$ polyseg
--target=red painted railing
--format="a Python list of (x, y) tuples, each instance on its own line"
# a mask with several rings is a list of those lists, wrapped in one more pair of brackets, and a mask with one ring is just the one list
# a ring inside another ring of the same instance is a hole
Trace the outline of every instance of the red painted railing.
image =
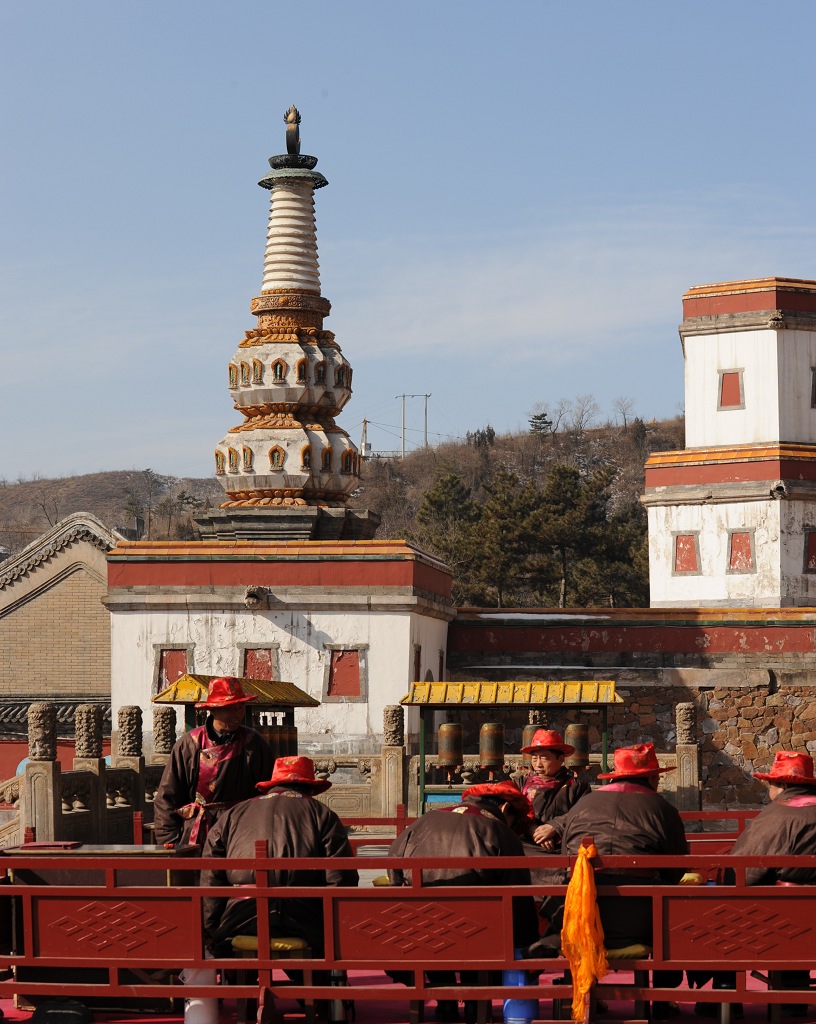
[[(29, 855), (19, 852), (0, 856), (0, 914), (13, 917), (13, 947), (0, 950), (0, 968), (15, 967), (15, 978), (0, 983), (0, 998), (15, 992), (29, 995), (155, 999), (169, 996), (168, 986), (152, 975), (171, 969), (212, 967), (236, 971), (236, 960), (205, 960), (200, 900), (208, 896), (234, 896), (232, 887), (199, 889), (193, 868), (226, 866), (223, 860), (194, 860), (161, 854), (143, 858), (66, 853)], [(375, 861), (377, 869), (412, 867), (412, 885), (402, 888), (282, 888), (269, 885), (269, 871), (326, 868), (325, 859), (266, 859), (262, 847), (256, 858), (230, 862), (232, 867), (255, 869), (257, 883), (240, 891), (258, 902), (259, 950), (269, 949), (268, 900), (307, 897), (323, 900), (326, 950), (323, 959), (288, 960), (287, 969), (381, 972), (391, 970), (414, 971), (414, 983), (408, 986), (349, 982), (341, 991), (308, 975), (296, 986), (275, 978), (280, 963), (265, 955), (239, 962), (241, 968), (258, 971), (258, 983), (186, 987), (183, 993), (248, 999), (264, 992), (271, 996), (406, 1003), (410, 1000), (518, 997), (518, 989), (489, 984), (433, 987), (426, 981), (425, 970), (496, 971), (520, 966), (514, 961), (511, 911), (513, 897), (564, 893), (563, 886), (467, 887), (424, 887), (418, 862), (389, 858)], [(801, 992), (747, 989), (745, 976), (754, 970), (769, 973), (816, 967), (816, 887), (746, 887), (744, 871), (750, 865), (816, 867), (816, 858), (728, 858), (737, 873), (735, 886), (637, 886), (599, 887), (599, 893), (653, 899), (653, 954), (647, 961), (621, 961), (622, 968), (737, 972), (735, 990), (650, 989), (647, 984), (619, 983), (613, 976), (597, 989), (602, 998), (761, 1003), (807, 1003)], [(594, 862), (599, 869), (675, 867), (708, 875), (725, 865), (722, 856), (698, 855), (687, 857), (606, 857)], [(551, 980), (525, 989), (526, 997), (551, 999), (569, 997), (570, 989)], [(421, 866), (472, 868), (473, 858), (426, 858)], [(563, 960), (524, 961), (530, 971), (566, 967)], [(490, 867), (530, 866), (530, 860), (492, 858)], [(335, 861), (333, 866), (373, 866), (369, 860)], [(573, 859), (552, 856), (547, 865), (569, 867)], [(69, 972), (64, 980), (53, 980), (57, 970)]]

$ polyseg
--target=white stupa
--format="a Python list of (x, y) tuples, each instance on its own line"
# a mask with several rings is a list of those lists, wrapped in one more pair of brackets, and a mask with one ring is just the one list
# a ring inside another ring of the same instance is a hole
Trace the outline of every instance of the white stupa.
[(252, 300), (251, 309), (258, 319), (256, 328), (247, 331), (229, 365), (229, 388), (236, 408), (245, 418), (222, 438), (215, 450), (216, 474), (228, 497), (220, 509), (198, 520), (203, 536), (294, 539), (365, 538), (373, 536), (379, 519), (367, 511), (346, 509), (347, 498), (359, 484), (360, 454), (346, 432), (334, 420), (351, 396), (352, 369), (331, 332), (322, 325), (332, 306), (321, 294), (314, 208), (314, 191), (329, 183), (315, 168), (318, 158), (300, 154), (300, 114), (293, 105), (285, 114), (287, 153), (269, 158), (271, 169), (258, 183), (272, 192), (261, 294)]

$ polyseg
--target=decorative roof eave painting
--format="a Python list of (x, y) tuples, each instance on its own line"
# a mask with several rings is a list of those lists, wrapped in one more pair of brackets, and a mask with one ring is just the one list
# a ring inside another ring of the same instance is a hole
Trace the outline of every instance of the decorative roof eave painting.
[[(318, 707), (321, 703), (307, 694), (291, 682), (258, 680), (242, 677), (239, 680), (245, 692), (255, 694), (259, 699), (250, 705), (255, 708), (286, 707)], [(153, 703), (164, 704), (189, 705), (206, 701), (209, 683), (219, 677), (206, 675), (186, 674), (151, 699)]]
[(125, 538), (116, 531), (108, 528), (96, 517), (89, 513), (74, 513), (59, 522), (23, 549), (19, 554), (0, 565), (0, 589), (14, 582), (32, 571), (72, 543), (84, 541), (103, 552), (108, 553)]
[(579, 705), (604, 705), (624, 703), (623, 698), (616, 694), (614, 681), (537, 681), (475, 682), (439, 683), (411, 682), (409, 692), (399, 703), (403, 705), (444, 707), (455, 706), (530, 706), (542, 704)]

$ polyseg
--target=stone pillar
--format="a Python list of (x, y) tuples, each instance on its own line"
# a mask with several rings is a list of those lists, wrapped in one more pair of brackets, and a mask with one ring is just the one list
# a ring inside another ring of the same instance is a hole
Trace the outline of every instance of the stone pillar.
[(404, 708), (399, 705), (389, 705), (384, 708), (384, 744), (381, 751), (382, 761), (382, 769), (380, 781), (381, 816), (390, 817), (395, 816), (397, 803), (405, 803), (405, 792), (404, 773), (405, 761), (404, 738)]
[(676, 746), (677, 773), (676, 782), (676, 805), (679, 810), (701, 810), (700, 755), (699, 746), (696, 741), (696, 708), (693, 702), (683, 702), (676, 706), (677, 741)]
[(25, 783), (21, 803), (21, 832), (33, 827), (37, 841), (51, 841), (61, 839), (61, 820), (60, 766), (56, 759), (57, 747), (55, 705), (47, 702), (35, 702), (30, 705), (28, 713), (28, 730), (29, 760), (25, 769)]
[(153, 706), (153, 748), (150, 764), (167, 764), (176, 740), (176, 709), (169, 705), (158, 704)]
[(98, 762), (105, 763), (102, 757), (103, 735), (102, 723), (103, 713), (102, 705), (92, 704), (82, 704), (77, 706), (75, 717), (75, 756), (73, 766), (75, 770), (85, 770), (91, 764)]
[(145, 812), (145, 760), (142, 750), (142, 712), (140, 706), (121, 706), (118, 715), (118, 754), (112, 757), (112, 767), (117, 768), (131, 768), (135, 774), (133, 792), (133, 811)]
[(112, 759), (113, 767), (131, 767), (138, 770), (144, 766), (144, 760), (142, 746), (142, 712), (140, 706), (123, 706), (119, 709), (118, 718), (118, 752)]
[(384, 708), (384, 746), (397, 746), (402, 747), (404, 744), (404, 708), (400, 705), (389, 705)]
[(76, 747), (72, 770), (88, 772), (93, 780), (89, 790), (88, 812), (90, 812), (90, 834), (86, 840), (90, 842), (103, 843), (107, 841), (106, 790), (106, 764), (102, 756), (103, 736), (103, 707), (97, 704), (82, 704), (77, 707), (75, 717), (75, 727)]

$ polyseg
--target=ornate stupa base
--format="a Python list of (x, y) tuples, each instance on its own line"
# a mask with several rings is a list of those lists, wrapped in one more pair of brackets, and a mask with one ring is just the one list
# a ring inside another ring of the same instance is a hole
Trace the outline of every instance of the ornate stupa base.
[(296, 507), (260, 507), (213, 509), (195, 519), (202, 539), (291, 541), (298, 540), (373, 540), (381, 518), (371, 510), (301, 506)]

